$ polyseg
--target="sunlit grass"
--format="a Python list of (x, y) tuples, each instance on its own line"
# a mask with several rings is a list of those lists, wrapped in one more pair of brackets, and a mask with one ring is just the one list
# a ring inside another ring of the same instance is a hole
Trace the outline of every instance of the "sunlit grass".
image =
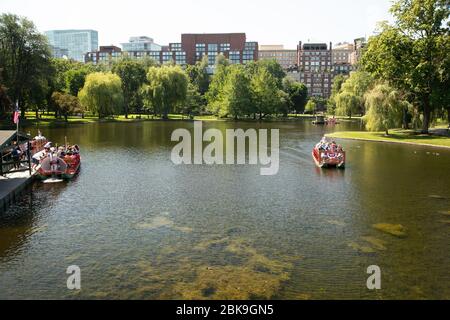
[(430, 145), (444, 147), (450, 147), (450, 137), (439, 136), (435, 135), (428, 135), (420, 134), (412, 130), (401, 130), (390, 130), (390, 133), (387, 137), (384, 132), (337, 132), (327, 135), (329, 137), (344, 139), (362, 140), (383, 142), (406, 143), (416, 144), (423, 145)]

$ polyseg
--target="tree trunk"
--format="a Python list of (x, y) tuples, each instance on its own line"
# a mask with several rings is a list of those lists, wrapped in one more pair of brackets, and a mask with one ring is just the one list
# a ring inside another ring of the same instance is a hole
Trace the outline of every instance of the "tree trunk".
[(430, 100), (429, 95), (425, 95), (423, 99), (423, 125), (421, 133), (423, 134), (427, 134), (429, 133), (429, 129), (431, 117), (431, 113)]
[(68, 122), (68, 116), (69, 115), (65, 114), (64, 115), (65, 122)]
[(403, 108), (403, 118), (402, 116), (403, 124), (403, 129), (407, 130), (408, 128), (409, 130), (408, 118), (407, 120), (408, 116), (407, 108)]

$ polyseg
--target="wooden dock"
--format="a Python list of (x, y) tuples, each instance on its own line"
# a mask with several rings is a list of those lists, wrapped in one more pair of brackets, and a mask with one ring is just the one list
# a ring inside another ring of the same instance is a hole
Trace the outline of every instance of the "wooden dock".
[[(14, 202), (31, 183), (33, 179), (33, 175), (31, 167), (31, 146), (30, 141), (31, 137), (17, 131), (0, 130), (0, 213), (2, 213)], [(12, 155), (12, 151), (18, 148), (24, 154), (26, 155), (26, 160), (22, 159), (15, 159)]]
[(9, 206), (15, 202), (32, 182), (34, 177), (34, 176), (29, 174), (29, 172), (25, 171), (24, 172), (20, 172), (8, 174), (4, 176), (0, 176), (0, 214), (4, 212)]

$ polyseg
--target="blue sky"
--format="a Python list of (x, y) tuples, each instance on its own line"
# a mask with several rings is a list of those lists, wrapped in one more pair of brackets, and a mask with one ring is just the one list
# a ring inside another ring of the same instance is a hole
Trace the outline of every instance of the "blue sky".
[(257, 41), (261, 44), (282, 44), (289, 48), (294, 48), (299, 41), (344, 42), (362, 36), (371, 36), (378, 21), (392, 19), (388, 11), (392, 0), (227, 0), (223, 1), (209, 0), (173, 0), (165, 1), (143, 0), (110, 1), (100, 0), (0, 0), (0, 13), (13, 13), (30, 18), (40, 31), (55, 29), (94, 29), (98, 31), (100, 45), (119, 44), (126, 41), (131, 36), (146, 35), (154, 38), (155, 42), (162, 45), (180, 41), (180, 33), (201, 33), (246, 32), (248, 41)]

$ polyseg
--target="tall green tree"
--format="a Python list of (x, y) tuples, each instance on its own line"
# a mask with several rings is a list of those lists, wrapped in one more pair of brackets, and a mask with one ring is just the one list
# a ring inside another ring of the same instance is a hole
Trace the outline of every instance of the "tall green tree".
[(336, 111), (336, 96), (340, 93), (342, 86), (345, 82), (347, 78), (347, 77), (341, 74), (340, 74), (335, 77), (334, 77), (331, 91), (331, 95), (328, 101), (327, 106), (327, 113), (333, 115), (335, 115)]
[(82, 106), (78, 98), (69, 94), (65, 93), (57, 92), (52, 93), (52, 98), (57, 109), (59, 113), (63, 116), (64, 116), (65, 121), (68, 122), (68, 116), (75, 113), (81, 113), (84, 111)]
[(151, 104), (155, 113), (163, 115), (163, 119), (168, 119), (168, 114), (179, 105), (185, 102), (187, 96), (187, 92), (189, 81), (188, 77), (184, 71), (178, 66), (173, 66), (165, 65), (158, 68), (154, 67), (150, 68), (147, 74), (148, 85), (144, 85), (143, 93), (147, 106)]
[(88, 110), (98, 115), (99, 118), (102, 118), (120, 113), (123, 109), (123, 100), (122, 85), (120, 77), (111, 73), (96, 72), (88, 75), (85, 82), (83, 89), (79, 92), (78, 96), (82, 105)]
[(220, 102), (221, 107), (219, 112), (219, 116), (224, 117), (230, 115), (236, 120), (240, 117), (245, 115), (252, 114), (252, 107), (251, 81), (241, 65), (234, 65), (230, 67), (230, 71), (227, 75), (227, 79), (223, 88), (222, 100)]
[(274, 76), (265, 68), (258, 68), (256, 72), (252, 77), (250, 86), (252, 94), (252, 101), (254, 117), (255, 119), (257, 114), (260, 120), (264, 119), (268, 115), (270, 115), (278, 112), (282, 105), (283, 104), (281, 92), (278, 88), (278, 79)]
[(297, 113), (303, 113), (307, 102), (308, 96), (308, 90), (305, 84), (296, 81), (287, 77), (283, 81), (283, 90), (288, 94), (288, 98), (287, 103), (288, 103), (289, 111), (294, 111)]
[(8, 113), (12, 112), (12, 107), (13, 105), (7, 93), (7, 88), (3, 84), (2, 74), (2, 70), (0, 68), (0, 119), (1, 119), (5, 118)]
[(134, 60), (128, 59), (123, 59), (113, 64), (112, 72), (116, 74), (121, 78), (123, 95), (124, 97), (124, 106), (125, 118), (128, 118), (129, 109), (133, 108), (135, 111), (141, 107), (137, 105), (133, 105), (133, 101), (135, 103), (140, 100), (138, 96), (140, 92), (139, 90), (146, 81), (146, 71), (142, 63)]
[(336, 102), (336, 113), (337, 115), (352, 117), (352, 116), (360, 111), (361, 98), (350, 91), (342, 91), (337, 95), (335, 100)]
[(0, 17), (0, 67), (3, 71), (3, 76), (5, 84), (8, 89), (8, 95), (12, 101), (18, 101), (23, 117), (25, 116), (26, 105), (31, 103), (38, 104), (45, 94), (48, 87), (49, 77), (51, 76), (50, 51), (49, 46), (45, 37), (37, 31), (34, 25), (30, 20), (11, 14), (2, 14)]
[(311, 98), (310, 98), (307, 103), (305, 107), (305, 112), (311, 113), (311, 114), (315, 115), (317, 109), (317, 105), (315, 100)]
[(397, 0), (392, 6), (391, 11), (395, 18), (394, 25), (383, 24), (378, 35), (370, 39), (367, 50), (363, 57), (362, 64), (365, 69), (400, 89), (409, 91), (415, 96), (414, 100), (423, 114), (423, 123), (422, 132), (427, 134), (431, 121), (431, 113), (437, 106), (432, 103), (440, 100), (432, 99), (437, 89), (442, 86), (442, 74), (449, 57), (448, 48), (445, 44), (449, 36), (449, 26), (450, 6), (448, 0)]
[(367, 113), (364, 119), (366, 123), (366, 128), (370, 131), (383, 131), (389, 136), (389, 129), (397, 128), (401, 125), (402, 119), (402, 113), (403, 107), (407, 107), (408, 102), (402, 100), (398, 92), (387, 84), (380, 84), (376, 86), (366, 94), (366, 105)]
[(210, 80), (210, 75), (208, 72), (208, 56), (204, 55), (201, 61), (199, 61), (194, 65), (190, 65), (186, 66), (186, 72), (190, 78), (190, 82), (197, 87), (200, 94), (203, 95), (208, 91), (211, 79)]

